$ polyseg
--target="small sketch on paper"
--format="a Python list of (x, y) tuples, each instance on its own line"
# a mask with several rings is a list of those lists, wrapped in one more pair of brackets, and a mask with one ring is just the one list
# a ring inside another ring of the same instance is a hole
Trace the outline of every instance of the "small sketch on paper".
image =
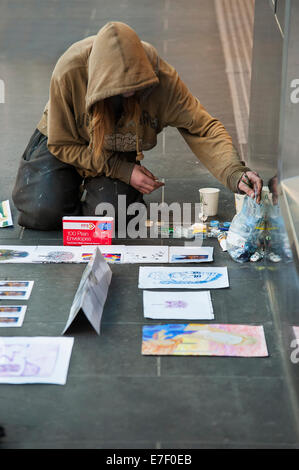
[(124, 263), (168, 263), (168, 250), (169, 250), (168, 246), (159, 246), (149, 245), (145, 246), (135, 245), (125, 247), (124, 255)]
[(208, 260), (209, 256), (208, 254), (196, 255), (185, 254), (179, 255), (181, 254), (175, 254), (177, 255), (172, 255), (171, 260), (171, 262), (188, 261), (192, 261), (196, 262), (197, 261)]
[(170, 246), (169, 249), (169, 259), (170, 263), (192, 263), (209, 262), (213, 261), (213, 247), (201, 247), (203, 246), (198, 247), (174, 246)]
[(0, 226), (1, 228), (4, 227), (12, 226), (13, 224), (11, 213), (9, 200), (5, 200), (5, 201), (0, 202)]
[(176, 300), (167, 300), (169, 301), (165, 301), (165, 307), (168, 308), (183, 308), (183, 309), (187, 307), (188, 305), (188, 303), (184, 301), (180, 300), (174, 301)]
[(172, 324), (149, 326), (144, 326), (143, 331), (142, 354), (157, 355), (193, 355), (216, 356), (257, 357), (263, 357), (268, 356), (266, 343), (262, 326), (241, 325), (215, 324), (210, 325), (202, 324), (193, 324)]
[(178, 267), (155, 267), (141, 266), (139, 270), (139, 288), (151, 289), (158, 288), (186, 288), (201, 289), (222, 288), (229, 287), (229, 283), (227, 269), (226, 267), (217, 267), (213, 268), (201, 267), (196, 268)]
[[(114, 263), (121, 263), (121, 253), (112, 253), (114, 252), (108, 253), (109, 252), (105, 253), (101, 252), (102, 254), (102, 255), (107, 262)], [(87, 262), (91, 259), (94, 254), (94, 252), (84, 252), (81, 254), (82, 260), (83, 260)]]
[(196, 291), (182, 292), (174, 290), (166, 291), (149, 291), (145, 290), (143, 293), (144, 318), (161, 319), (177, 319), (210, 320), (214, 318), (213, 309), (210, 293), (209, 291)]

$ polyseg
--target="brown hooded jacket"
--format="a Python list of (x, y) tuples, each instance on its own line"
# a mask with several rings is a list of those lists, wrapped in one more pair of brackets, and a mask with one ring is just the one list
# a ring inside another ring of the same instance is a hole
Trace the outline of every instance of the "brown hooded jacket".
[[(95, 35), (75, 43), (61, 56), (55, 67), (51, 78), (49, 100), (37, 128), (48, 137), (48, 148), (55, 157), (74, 166), (83, 177), (105, 174), (110, 177), (119, 179), (129, 184), (134, 162), (129, 162), (124, 156), (124, 152), (140, 151), (152, 149), (157, 144), (157, 135), (167, 126), (176, 127), (196, 156), (219, 181), (236, 193), (238, 182), (243, 172), (251, 170), (243, 165), (229, 135), (220, 121), (212, 117), (190, 92), (173, 67), (159, 57), (153, 46), (140, 40), (135, 31), (125, 24), (118, 22), (109, 22)], [(141, 118), (138, 126), (123, 115), (117, 123), (113, 134), (105, 136), (104, 151), (100, 158), (94, 158), (91, 122), (91, 106), (102, 99), (132, 91), (141, 91)]]

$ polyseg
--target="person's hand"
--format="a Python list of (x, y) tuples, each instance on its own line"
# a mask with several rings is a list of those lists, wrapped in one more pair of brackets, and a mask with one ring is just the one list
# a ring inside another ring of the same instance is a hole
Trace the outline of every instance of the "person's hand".
[(238, 184), (238, 189), (253, 199), (256, 198), (256, 202), (259, 203), (261, 200), (261, 193), (263, 185), (263, 181), (257, 173), (253, 171), (246, 171), (242, 176)]
[(132, 172), (130, 180), (130, 185), (136, 189), (140, 192), (144, 194), (149, 194), (153, 191), (164, 185), (164, 183), (158, 181), (156, 177), (148, 170), (144, 167), (140, 165), (135, 165)]
[(272, 195), (272, 199), (273, 205), (277, 205), (278, 203), (278, 178), (276, 175), (269, 180), (268, 185), (270, 192)]

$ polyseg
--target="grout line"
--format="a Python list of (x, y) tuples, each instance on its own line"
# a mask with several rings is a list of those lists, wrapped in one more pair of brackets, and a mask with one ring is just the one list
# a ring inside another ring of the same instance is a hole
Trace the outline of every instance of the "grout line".
[(168, 49), (168, 40), (163, 40), (163, 54), (166, 55), (167, 55)]
[(161, 377), (161, 358), (159, 355), (157, 358), (157, 376), (160, 377)]
[(227, 18), (228, 28), (230, 32), (230, 36), (232, 39), (232, 43), (231, 50), (233, 50), (235, 54), (235, 58), (236, 58), (239, 70), (239, 75), (241, 83), (241, 89), (243, 93), (243, 96), (246, 109), (246, 115), (250, 114), (249, 113), (249, 104), (248, 95), (244, 78), (244, 73), (240, 56), (240, 51), (238, 45), (238, 40), (232, 17), (233, 17), (233, 9), (229, 3), (227, 3), (227, 13), (224, 8), (223, 13)]
[(254, 8), (252, 12), (248, 12), (246, 8), (246, 2), (241, 1), (243, 2), (239, 3), (240, 8), (239, 9), (241, 15), (245, 26), (244, 31), (246, 35), (249, 46), (252, 48), (253, 44), (253, 33), (252, 35), (253, 28), (254, 10)]
[(247, 141), (244, 123), (237, 92), (236, 76), (235, 76), (231, 53), (229, 46), (229, 37), (226, 24), (224, 18), (222, 7), (220, 5), (222, 4), (218, 0), (214, 0), (216, 14), (220, 35), (220, 37), (223, 49), (226, 66), (226, 71), (230, 90), (232, 99), (233, 111), (235, 120), (235, 124), (239, 143), (242, 144), (247, 144)]

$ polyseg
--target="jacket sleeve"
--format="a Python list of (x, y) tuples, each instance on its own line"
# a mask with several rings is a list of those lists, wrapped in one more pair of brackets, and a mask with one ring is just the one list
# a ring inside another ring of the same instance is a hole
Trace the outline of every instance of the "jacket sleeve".
[(162, 110), (162, 125), (177, 127), (179, 131), (192, 151), (197, 157), (216, 178), (233, 192), (238, 192), (238, 183), (243, 173), (250, 170), (241, 160), (230, 136), (220, 121), (212, 117), (201, 104), (197, 98), (192, 95), (173, 67), (161, 60), (161, 82), (163, 95), (167, 97)]
[(73, 106), (72, 92), (72, 88), (71, 84), (67, 83), (66, 77), (58, 79), (54, 76), (52, 76), (50, 87), (50, 96), (48, 108), (48, 149), (56, 158), (75, 167), (80, 174), (84, 177), (104, 174), (109, 177), (119, 179), (129, 184), (134, 164), (121, 157), (119, 153), (104, 151), (100, 159), (95, 159), (93, 154), (91, 142), (87, 142), (79, 135), (76, 124)]

